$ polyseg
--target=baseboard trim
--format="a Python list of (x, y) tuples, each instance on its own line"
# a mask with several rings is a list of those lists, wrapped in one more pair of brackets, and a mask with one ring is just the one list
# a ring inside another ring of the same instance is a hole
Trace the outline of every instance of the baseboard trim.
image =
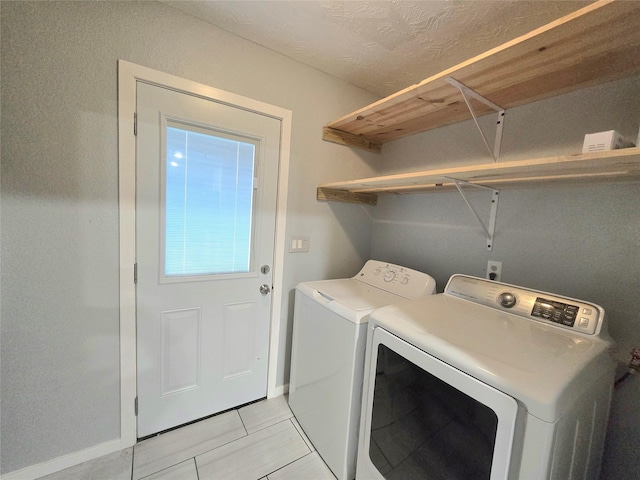
[[(39, 478), (80, 464), (132, 446), (120, 439), (111, 441), (107, 442), (76, 452), (55, 458), (51, 460), (30, 466), (23, 469), (0, 475), (0, 480), (35, 480)], [(289, 390), (289, 383), (274, 387), (272, 398), (287, 394)]]
[(112, 441), (106, 442), (92, 447), (55, 458), (51, 460), (30, 466), (23, 469), (11, 472), (1, 475), (1, 480), (34, 480), (47, 475), (58, 472), (65, 469), (103, 456), (123, 449), (122, 440), (118, 439)]
[(281, 385), (275, 387), (273, 391), (273, 395), (267, 398), (274, 398), (283, 395), (287, 394), (289, 390), (289, 383)]

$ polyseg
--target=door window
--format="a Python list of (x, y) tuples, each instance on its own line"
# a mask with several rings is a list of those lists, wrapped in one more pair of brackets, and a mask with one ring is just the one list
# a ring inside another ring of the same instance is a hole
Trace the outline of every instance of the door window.
[(254, 192), (258, 141), (176, 122), (167, 121), (165, 135), (166, 160), (164, 167), (164, 278), (244, 273), (251, 271)]

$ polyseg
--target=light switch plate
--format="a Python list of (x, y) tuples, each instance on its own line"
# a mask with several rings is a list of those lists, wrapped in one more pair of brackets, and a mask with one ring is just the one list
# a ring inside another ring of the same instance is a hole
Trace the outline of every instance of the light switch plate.
[(308, 236), (291, 236), (289, 246), (290, 244), (289, 251), (291, 253), (309, 253), (309, 245), (310, 241)]

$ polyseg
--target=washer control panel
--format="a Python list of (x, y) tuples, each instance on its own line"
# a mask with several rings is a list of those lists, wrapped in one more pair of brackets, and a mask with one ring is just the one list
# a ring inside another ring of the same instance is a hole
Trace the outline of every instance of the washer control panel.
[(434, 279), (426, 273), (421, 272), (405, 267), (375, 260), (369, 260), (357, 275), (353, 278), (373, 286), (406, 298), (417, 298), (435, 293), (436, 284)]
[(517, 315), (521, 317), (591, 335), (598, 335), (602, 329), (604, 322), (604, 310), (600, 306), (582, 301), (549, 293), (464, 275), (454, 275), (449, 280), (444, 293), (468, 300), (485, 306)]

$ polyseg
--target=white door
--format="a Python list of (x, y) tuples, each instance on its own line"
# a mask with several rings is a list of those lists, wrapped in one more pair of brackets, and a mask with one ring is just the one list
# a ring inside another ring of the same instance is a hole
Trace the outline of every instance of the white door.
[(272, 272), (280, 133), (280, 119), (138, 81), (137, 89), (136, 202), (136, 257), (138, 437), (142, 437), (266, 396)]

